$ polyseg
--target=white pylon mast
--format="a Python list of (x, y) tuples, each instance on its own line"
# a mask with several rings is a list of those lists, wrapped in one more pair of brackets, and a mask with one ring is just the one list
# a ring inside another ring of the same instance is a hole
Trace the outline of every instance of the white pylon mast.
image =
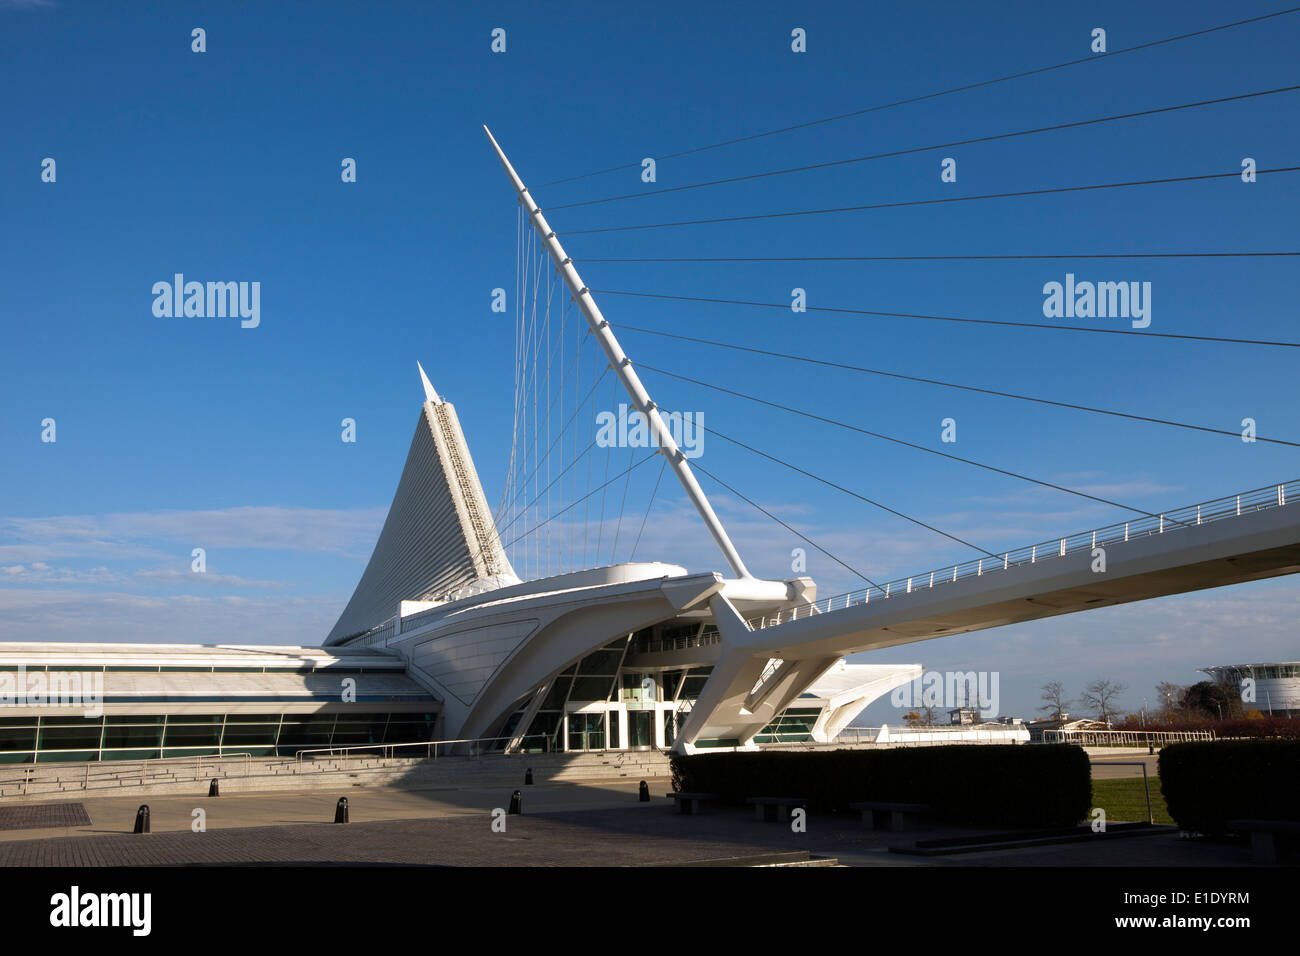
[(735, 574), (743, 579), (752, 577), (698, 483), (687, 461), (661, 417), (657, 406), (651, 399), (594, 300), (541, 211), (488, 128), (484, 126), (484, 130), (530, 219), (583, 315), (636, 408), (646, 415), (659, 447)]

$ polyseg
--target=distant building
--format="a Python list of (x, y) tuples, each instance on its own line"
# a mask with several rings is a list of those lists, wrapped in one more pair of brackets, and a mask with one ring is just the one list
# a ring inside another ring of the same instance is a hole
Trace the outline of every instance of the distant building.
[(1242, 697), (1244, 710), (1256, 710), (1269, 716), (1300, 717), (1300, 662), (1279, 662), (1254, 664), (1213, 666), (1198, 669), (1220, 684), (1229, 684), (1237, 688)]
[(981, 722), (979, 710), (975, 708), (965, 707), (952, 709), (948, 711), (949, 721), (950, 725), (973, 725)]
[(1031, 742), (1038, 743), (1044, 742), (1044, 731), (1105, 730), (1109, 729), (1105, 722), (1084, 718), (1071, 718), (1067, 713), (1063, 713), (1058, 717), (1032, 720), (1026, 726), (1029, 733)]

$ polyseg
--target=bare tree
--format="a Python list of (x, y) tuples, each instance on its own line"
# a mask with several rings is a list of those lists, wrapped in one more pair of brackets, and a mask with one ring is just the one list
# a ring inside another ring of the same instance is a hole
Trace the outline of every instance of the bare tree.
[(1071, 702), (1066, 696), (1064, 685), (1059, 681), (1052, 681), (1043, 685), (1040, 699), (1046, 703), (1038, 709), (1047, 712), (1050, 718), (1059, 720), (1063, 719)]
[(1229, 675), (1221, 673), (1213, 680), (1222, 692), (1224, 700), (1223, 716), (1227, 718), (1242, 718), (1245, 714), (1245, 707), (1241, 697), (1242, 689), (1236, 681)]
[(1176, 722), (1183, 710), (1183, 701), (1187, 690), (1186, 686), (1175, 684), (1171, 682), (1161, 682), (1156, 685), (1157, 696), (1160, 702), (1159, 715), (1161, 721), (1167, 723)]
[(1082, 704), (1093, 709), (1097, 714), (1099, 720), (1109, 725), (1112, 721), (1115, 713), (1118, 708), (1116, 704), (1118, 697), (1128, 689), (1124, 684), (1104, 679), (1097, 679), (1087, 685), (1080, 699)]

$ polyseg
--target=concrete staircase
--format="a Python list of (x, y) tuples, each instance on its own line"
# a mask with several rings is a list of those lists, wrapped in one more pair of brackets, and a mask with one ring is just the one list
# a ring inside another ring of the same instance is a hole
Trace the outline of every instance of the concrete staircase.
[(222, 793), (309, 789), (336, 790), (352, 787), (390, 787), (402, 789), (466, 788), (523, 784), (526, 770), (532, 768), (536, 784), (664, 777), (671, 773), (667, 754), (656, 751), (513, 755), (441, 756), (432, 759), (354, 756), (291, 758), (179, 758), (144, 761), (44, 764), (0, 769), (0, 802), (78, 795), (153, 794), (207, 794), (210, 781), (217, 778)]

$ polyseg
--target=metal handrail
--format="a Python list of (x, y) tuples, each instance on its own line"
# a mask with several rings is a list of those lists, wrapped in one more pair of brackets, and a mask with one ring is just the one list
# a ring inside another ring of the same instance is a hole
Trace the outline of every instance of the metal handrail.
[(715, 631), (696, 636), (681, 637), (647, 641), (643, 644), (633, 643), (629, 648), (629, 654), (655, 653), (667, 651), (683, 650), (708, 646), (720, 643), (721, 637), (719, 633)]
[[(478, 744), (486, 742), (492, 743), (517, 739), (521, 742), (530, 739), (542, 739), (546, 747), (545, 752), (549, 752), (549, 735), (536, 734), (517, 738), (513, 735), (478, 738), (471, 738), (431, 741), (358, 745), (341, 745), (322, 748), (303, 749), (296, 752), (296, 761), (301, 762), (305, 756), (325, 755), (330, 756), (350, 756), (353, 751), (363, 751), (380, 750), (379, 756), (384, 759), (395, 758), (397, 748), (425, 747), (426, 759), (436, 759), (438, 755), (438, 748), (443, 745)], [(481, 751), (473, 747), (470, 756), (477, 756), (486, 751)]]
[(204, 776), (203, 763), (207, 761), (217, 762), (231, 758), (245, 757), (244, 774), (251, 775), (252, 754), (248, 752), (233, 752), (224, 754), (194, 755), (163, 758), (146, 758), (136, 761), (82, 761), (76, 769), (68, 763), (24, 766), (20, 774), (0, 777), (0, 787), (22, 783), (24, 796), (32, 784), (68, 780), (79, 773), (84, 791), (92, 780), (135, 778), (138, 770), (141, 785), (147, 785), (150, 777), (162, 772), (182, 771), (190, 763), (194, 764), (193, 779), (198, 780)]
[(1300, 495), (1300, 479), (1286, 482), (1179, 508), (1175, 510), (1073, 534), (1008, 551), (999, 557), (988, 556), (848, 592), (747, 621), (752, 630), (774, 626), (814, 614), (824, 613), (964, 579), (1065, 556), (1077, 552), (1129, 541), (1135, 538), (1167, 533), (1194, 526), (1294, 503)]

